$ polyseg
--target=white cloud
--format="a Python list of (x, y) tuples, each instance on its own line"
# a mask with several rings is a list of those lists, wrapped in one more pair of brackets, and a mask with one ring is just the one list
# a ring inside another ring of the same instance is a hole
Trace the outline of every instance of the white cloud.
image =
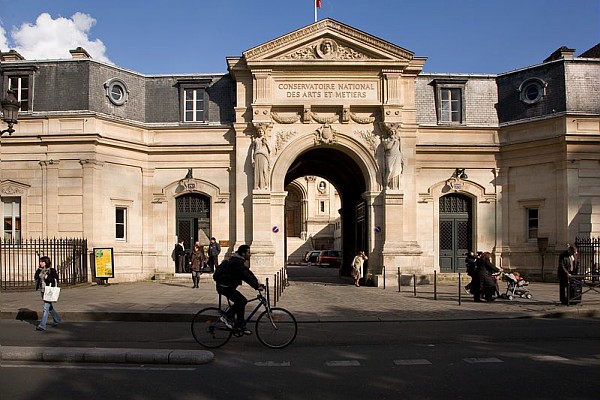
[(0, 51), (5, 51), (9, 50), (8, 41), (7, 42), (6, 32), (2, 26), (0, 24)]
[[(15, 49), (24, 57), (30, 60), (71, 58), (69, 51), (78, 47), (83, 47), (90, 55), (95, 60), (112, 63), (105, 54), (106, 48), (102, 41), (98, 39), (92, 41), (88, 36), (90, 30), (97, 21), (89, 15), (77, 12), (70, 18), (59, 17), (54, 19), (47, 13), (40, 14), (36, 20), (35, 24), (24, 23), (19, 27), (13, 29), (11, 33)], [(2, 40), (6, 38), (0, 26), (0, 49), (4, 48)]]

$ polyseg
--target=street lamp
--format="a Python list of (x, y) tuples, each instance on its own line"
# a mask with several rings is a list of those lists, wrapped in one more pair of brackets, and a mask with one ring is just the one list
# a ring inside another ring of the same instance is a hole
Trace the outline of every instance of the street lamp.
[(18, 118), (18, 114), (20, 107), (20, 103), (17, 99), (12, 90), (8, 90), (5, 98), (0, 102), (1, 104), (3, 115), (2, 120), (8, 124), (8, 128), (4, 130), (0, 131), (0, 136), (7, 132), (10, 136), (14, 132), (13, 125), (17, 123)]

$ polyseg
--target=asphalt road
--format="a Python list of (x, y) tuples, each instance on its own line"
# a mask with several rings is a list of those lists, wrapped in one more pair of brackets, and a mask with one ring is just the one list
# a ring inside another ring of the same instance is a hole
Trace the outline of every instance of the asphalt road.
[[(36, 363), (3, 362), (0, 368), (0, 392), (5, 399), (232, 399), (305, 399), (313, 397), (320, 399), (504, 399), (517, 397), (527, 399), (597, 399), (600, 392), (600, 321), (588, 319), (501, 319), (491, 320), (416, 322), (308, 323), (300, 325), (298, 339), (284, 350), (270, 350), (261, 345), (254, 336), (234, 339), (222, 349), (214, 350), (215, 360), (200, 366)], [(28, 322), (2, 320), (0, 324), (0, 343), (5, 346), (81, 346), (177, 349), (201, 349), (191, 338), (188, 325), (182, 323), (83, 322), (67, 323), (39, 335)]]

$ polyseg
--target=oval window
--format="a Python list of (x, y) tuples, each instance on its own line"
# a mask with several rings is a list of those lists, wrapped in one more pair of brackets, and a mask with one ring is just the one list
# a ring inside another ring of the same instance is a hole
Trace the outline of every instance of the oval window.
[(125, 84), (121, 79), (114, 78), (104, 83), (106, 90), (106, 94), (110, 101), (117, 106), (120, 106), (126, 103), (128, 99), (128, 92), (127, 88)]
[(545, 95), (545, 91), (546, 83), (540, 79), (534, 78), (526, 81), (522, 83), (519, 89), (520, 93), (520, 98), (524, 103), (529, 104), (533, 104), (538, 102)]

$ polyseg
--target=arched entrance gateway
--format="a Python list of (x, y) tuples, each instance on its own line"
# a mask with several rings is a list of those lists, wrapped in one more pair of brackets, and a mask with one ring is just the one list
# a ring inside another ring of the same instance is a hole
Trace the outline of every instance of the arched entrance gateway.
[[(237, 85), (235, 137), (237, 163), (235, 176), (236, 214), (247, 218), (236, 220), (236, 245), (249, 241), (253, 249), (252, 268), (258, 273), (269, 277), (286, 263), (286, 235), (282, 229), (288, 222), (297, 225), (294, 221), (301, 212), (285, 209), (286, 186), (300, 176), (315, 175), (330, 181), (337, 189), (341, 202), (340, 213), (344, 264), (348, 265), (356, 251), (365, 249), (369, 256), (369, 272), (379, 276), (386, 265), (394, 274), (397, 267), (417, 271), (433, 261), (422, 262), (422, 252), (416, 238), (417, 196), (415, 181), (416, 110), (414, 96), (415, 79), (425, 60), (415, 57), (411, 52), (332, 20), (327, 19), (245, 52), (241, 58), (228, 58), (229, 70)], [(292, 188), (292, 198), (298, 198), (298, 188)]]

